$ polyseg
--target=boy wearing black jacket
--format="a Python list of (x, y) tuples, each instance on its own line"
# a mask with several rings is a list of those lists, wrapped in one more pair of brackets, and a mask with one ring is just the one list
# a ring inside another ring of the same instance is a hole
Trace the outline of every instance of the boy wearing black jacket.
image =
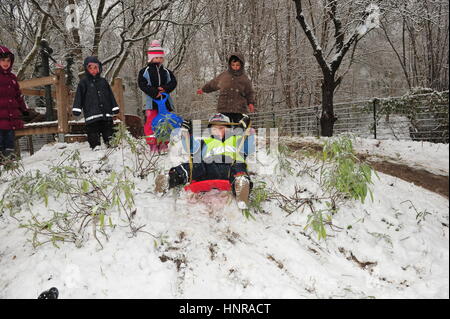
[(97, 146), (101, 145), (100, 136), (101, 134), (105, 144), (109, 147), (109, 143), (113, 133), (113, 115), (119, 114), (119, 108), (114, 96), (111, 88), (107, 80), (100, 76), (102, 69), (102, 63), (95, 57), (91, 56), (86, 58), (84, 62), (85, 76), (80, 81), (77, 88), (72, 111), (75, 116), (80, 116), (83, 110), (86, 126), (89, 145), (93, 149)]

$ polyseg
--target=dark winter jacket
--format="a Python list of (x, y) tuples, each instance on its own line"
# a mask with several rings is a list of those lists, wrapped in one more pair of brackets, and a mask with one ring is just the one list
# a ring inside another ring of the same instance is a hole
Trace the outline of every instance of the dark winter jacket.
[[(228, 63), (228, 69), (206, 84), (202, 89), (206, 94), (215, 91), (220, 90), (218, 101), (217, 112), (234, 113), (246, 113), (248, 112), (247, 108), (248, 104), (255, 104), (254, 92), (250, 80), (245, 73), (244, 66), (245, 66), (245, 62), (241, 54), (237, 53), (234, 53), (229, 56)], [(237, 71), (232, 70), (230, 64), (231, 57), (237, 57), (241, 62), (241, 69)]]
[(14, 61), (14, 54), (11, 53), (9, 49), (3, 46), (0, 46), (0, 54), (9, 56), (11, 60), (10, 68), (6, 70), (0, 67), (0, 130), (14, 130), (22, 128), (24, 124), (21, 118), (22, 114), (28, 112), (28, 109), (22, 96), (16, 76), (11, 72)]
[[(158, 87), (164, 88), (166, 93), (170, 94), (177, 86), (177, 82), (176, 78), (173, 73), (169, 69), (165, 68), (162, 64), (160, 65), (153, 63), (148, 63), (146, 67), (140, 70), (138, 77), (138, 84), (140, 89), (145, 93), (147, 97), (146, 102), (146, 109), (154, 110), (158, 110), (157, 104), (153, 100), (158, 94)], [(173, 105), (170, 99), (167, 105), (169, 111), (173, 111)]]
[[(102, 120), (111, 121), (113, 120), (113, 114), (119, 114), (119, 108), (111, 88), (107, 80), (99, 75), (102, 73), (102, 63), (95, 57), (87, 57), (84, 62), (85, 76), (80, 81), (77, 88), (72, 111), (75, 116), (79, 116), (83, 110), (85, 121), (87, 124)], [(100, 72), (96, 76), (92, 76), (87, 70), (88, 63), (98, 63)]]

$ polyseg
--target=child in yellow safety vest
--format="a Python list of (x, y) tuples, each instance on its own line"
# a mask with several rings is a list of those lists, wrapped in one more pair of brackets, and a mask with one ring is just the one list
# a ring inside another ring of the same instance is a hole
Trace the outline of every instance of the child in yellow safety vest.
[[(235, 134), (234, 130), (230, 128), (230, 119), (225, 115), (218, 113), (210, 118), (208, 126), (211, 131), (211, 135), (197, 140), (189, 136), (190, 140), (190, 151), (192, 154), (192, 163), (184, 163), (170, 169), (168, 175), (159, 175), (156, 180), (156, 191), (161, 192), (179, 185), (184, 185), (191, 181), (222, 180), (228, 180), (232, 187), (233, 192), (236, 196), (239, 208), (246, 209), (248, 205), (248, 198), (252, 184), (247, 171), (247, 166), (245, 162), (246, 156), (255, 151), (254, 142), (254, 134), (247, 137), (242, 134)], [(250, 120), (245, 114), (240, 123), (241, 132), (249, 126)], [(192, 125), (188, 122), (184, 122), (183, 126), (190, 134), (192, 131)]]

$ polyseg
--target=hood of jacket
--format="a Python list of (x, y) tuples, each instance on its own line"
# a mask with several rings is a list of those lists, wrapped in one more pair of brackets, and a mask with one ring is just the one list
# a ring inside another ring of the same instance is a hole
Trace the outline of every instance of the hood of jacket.
[(83, 64), (85, 72), (87, 75), (92, 76), (88, 71), (88, 69), (87, 68), (89, 63), (95, 63), (99, 65), (99, 72), (97, 75), (98, 77), (102, 73), (103, 67), (102, 69), (102, 64), (98, 59), (97, 57), (93, 56), (88, 56), (90, 57), (86, 57)]
[(8, 70), (4, 70), (4, 71), (9, 72), (11, 71), (14, 63), (14, 59), (15, 57), (14, 55), (7, 47), (3, 46), (0, 45), (0, 54), (6, 54), (10, 57), (11, 61), (11, 64)]
[[(228, 57), (228, 68), (229, 72), (236, 76), (237, 76), (241, 75), (245, 73), (245, 60), (242, 54), (238, 52), (232, 52)], [(240, 70), (236, 71), (231, 69), (231, 61), (232, 57), (237, 57), (241, 63), (241, 67)]]

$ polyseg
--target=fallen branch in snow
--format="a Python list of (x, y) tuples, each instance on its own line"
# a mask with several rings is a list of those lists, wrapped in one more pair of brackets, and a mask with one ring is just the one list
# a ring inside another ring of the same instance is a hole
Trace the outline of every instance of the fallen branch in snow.
[[(142, 154), (149, 153), (147, 144), (146, 150), (142, 149), (143, 143), (131, 137), (122, 126), (115, 135), (113, 148), (97, 162), (85, 162), (81, 159), (79, 151), (69, 152), (65, 151), (59, 156), (61, 160), (48, 168), (48, 172), (34, 171), (12, 177), (0, 201), (0, 213), (9, 212), (10, 216), (18, 220), (20, 227), (28, 229), (32, 232), (32, 243), (35, 248), (51, 241), (58, 248), (57, 242), (73, 242), (77, 247), (81, 247), (88, 238), (86, 232), (88, 225), (92, 227), (91, 234), (103, 249), (99, 233), (109, 240), (109, 233), (115, 229), (116, 225), (112, 221), (122, 220), (119, 213), (124, 213), (126, 217), (126, 225), (130, 230), (131, 236), (135, 236), (139, 232), (145, 232), (157, 240), (157, 237), (143, 230), (143, 226), (135, 225), (134, 218), (137, 211), (134, 201), (134, 180), (129, 178), (130, 173), (142, 179), (149, 174), (157, 172), (157, 158)], [(121, 151), (123, 165), (121, 170), (115, 171), (109, 167), (108, 160), (112, 153)], [(43, 210), (48, 213), (41, 216), (34, 212), (42, 205), (46, 207), (59, 207), (54, 211)]]

